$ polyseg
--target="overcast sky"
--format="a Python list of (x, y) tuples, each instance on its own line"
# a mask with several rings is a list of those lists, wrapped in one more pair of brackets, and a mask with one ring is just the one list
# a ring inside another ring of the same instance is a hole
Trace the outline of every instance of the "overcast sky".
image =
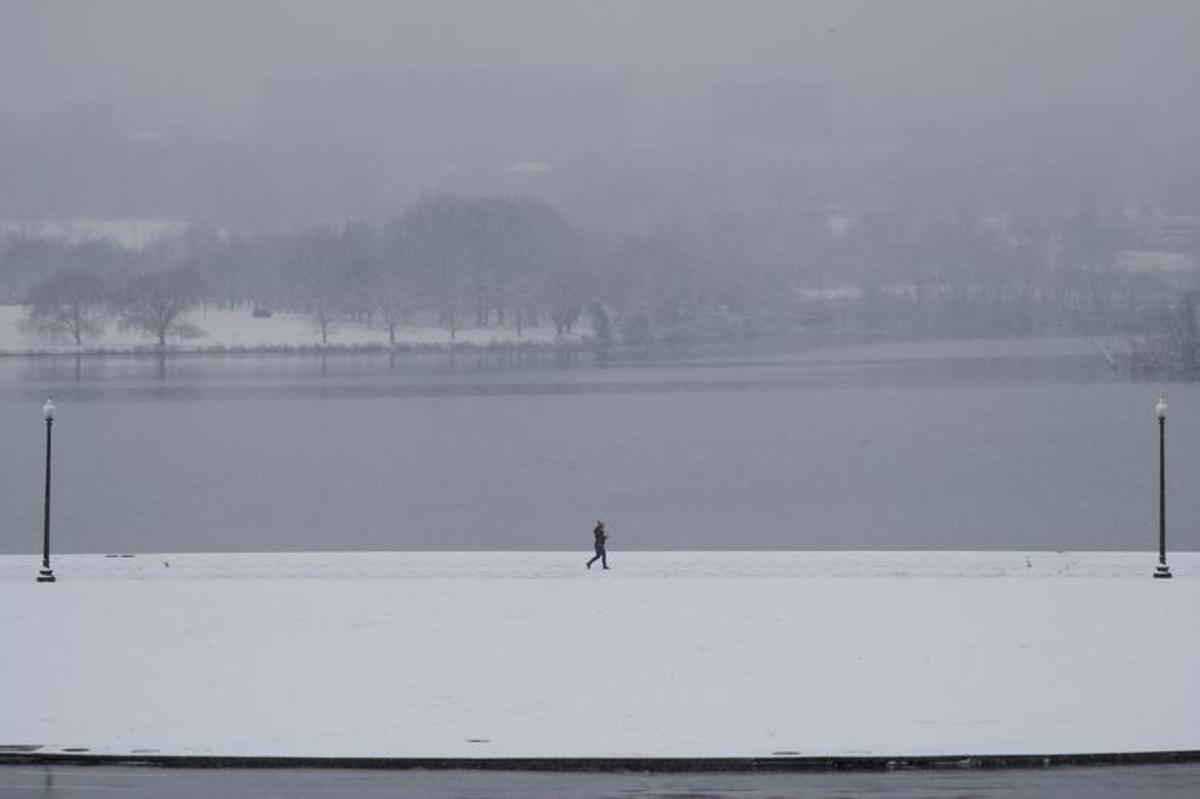
[(0, 108), (25, 114), (41, 111), (63, 102), (118, 102), (153, 124), (192, 108), (192, 118), (209, 118), (214, 130), (252, 123), (259, 82), (263, 78), (318, 77), (356, 69), (421, 68), (545, 69), (578, 72), (625, 72), (645, 80), (793, 77), (830, 82), (835, 104), (862, 109), (874, 103), (902, 103), (927, 112), (1058, 105), (1111, 107), (1154, 116), (1157, 127), (1195, 125), (1194, 80), (1200, 73), (1200, 3), (1193, 0), (816, 0), (645, 0), (327, 0), (0, 0)]

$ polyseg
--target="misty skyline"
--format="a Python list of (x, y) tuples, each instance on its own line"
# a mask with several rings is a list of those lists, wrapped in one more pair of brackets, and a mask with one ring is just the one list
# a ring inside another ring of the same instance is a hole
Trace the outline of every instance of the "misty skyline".
[(327, 78), (347, 73), (398, 70), (493, 70), (629, 76), (648, 94), (681, 81), (800, 79), (829, 86), (841, 132), (866, 125), (920, 122), (995, 122), (1067, 109), (1133, 122), (1144, 139), (1171, 142), (1200, 132), (1200, 116), (1188, 100), (1190, 78), (1200, 70), (1192, 39), (1200, 26), (1200, 5), (1188, 2), (956, 2), (946, 0), (894, 3), (850, 2), (597, 2), (533, 0), (514, 2), (280, 2), (273, 0), (193, 3), (120, 0), (104, 3), (7, 1), (0, 9), (0, 112), (33, 117), (69, 103), (115, 104), (135, 129), (186, 128), (217, 136), (246, 135), (256, 129), (264, 81)]

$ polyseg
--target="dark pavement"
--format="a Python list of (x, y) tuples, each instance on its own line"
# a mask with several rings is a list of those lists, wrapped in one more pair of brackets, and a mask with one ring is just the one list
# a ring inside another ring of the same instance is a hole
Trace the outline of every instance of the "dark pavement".
[(905, 771), (874, 773), (727, 774), (541, 773), (459, 771), (279, 770), (249, 769), (179, 769), (121, 766), (0, 766), (0, 799), (91, 799), (128, 798), (214, 799), (260, 797), (307, 799), (352, 797), (422, 799), (483, 799), (492, 797), (530, 799), (782, 799), (786, 797), (878, 797), (886, 799), (1013, 799), (1031, 797), (1098, 799), (1200, 796), (1200, 764), (1059, 768), (1020, 770)]

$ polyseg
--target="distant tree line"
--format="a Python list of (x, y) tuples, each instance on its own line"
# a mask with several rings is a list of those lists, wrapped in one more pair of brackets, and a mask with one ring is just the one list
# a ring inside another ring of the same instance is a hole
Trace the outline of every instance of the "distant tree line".
[(551, 326), (559, 336), (574, 333), (583, 318), (596, 339), (646, 342), (742, 333), (771, 307), (783, 308), (772, 285), (750, 290), (744, 280), (726, 280), (704, 261), (661, 238), (636, 239), (608, 249), (586, 236), (549, 205), (526, 198), (468, 198), (432, 194), (385, 224), (321, 224), (290, 231), (228, 235), (197, 224), (178, 237), (156, 241), (140, 251), (126, 250), (110, 242), (69, 242), (11, 236), (0, 248), (0, 286), (9, 301), (28, 304), (27, 327), (45, 334), (65, 336), (81, 346), (111, 324), (144, 332), (163, 347), (170, 338), (197, 334), (183, 316), (199, 304), (308, 315), (324, 344), (330, 343), (340, 323), (351, 321), (386, 331), (393, 346), (402, 325), (418, 323), (441, 325), (452, 342), (464, 327), (510, 327), (519, 338), (531, 326)]
[(1179, 287), (1119, 269), (1118, 254), (1141, 246), (1137, 229), (1120, 218), (1082, 211), (1055, 221), (916, 212), (864, 213), (840, 222), (825, 212), (771, 210), (726, 212), (613, 243), (576, 226), (550, 205), (525, 197), (474, 198), (430, 194), (393, 219), (378, 223), (318, 224), (287, 231), (227, 233), (202, 224), (136, 251), (101, 241), (76, 243), (11, 235), (0, 242), (0, 292), (11, 302), (27, 303), (29, 327), (83, 344), (110, 323), (141, 331), (163, 347), (171, 337), (195, 335), (186, 312), (200, 304), (307, 314), (325, 344), (347, 320), (385, 330), (394, 345), (403, 325), (437, 323), (452, 341), (464, 327), (510, 327), (520, 337), (529, 326), (551, 325), (558, 334), (572, 333), (584, 318), (595, 338), (637, 344), (767, 335), (820, 326), (906, 337), (948, 337), (1077, 333), (1157, 333), (1163, 307), (1179, 297)]

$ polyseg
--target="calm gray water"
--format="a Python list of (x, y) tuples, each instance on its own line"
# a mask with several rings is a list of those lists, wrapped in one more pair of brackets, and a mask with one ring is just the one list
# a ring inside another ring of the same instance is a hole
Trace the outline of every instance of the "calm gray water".
[(1200, 544), (1200, 493), (1190, 489), (1200, 474), (1200, 387), (1133, 382), (1112, 373), (1094, 347), (1083, 341), (1019, 341), (828, 347), (795, 345), (770, 351), (609, 356), (539, 354), (264, 356), (141, 358), (0, 358), (0, 505), (4, 513), (0, 552), (40, 552), (44, 429), (39, 408), (48, 393), (55, 398), (53, 552), (151, 552), (249, 550), (588, 549), (595, 518), (607, 519), (614, 554), (623, 549), (1155, 549), (1157, 545), (1157, 429), (1153, 401), (1164, 391), (1171, 406), (1168, 434), (1169, 546), (1194, 551)]

